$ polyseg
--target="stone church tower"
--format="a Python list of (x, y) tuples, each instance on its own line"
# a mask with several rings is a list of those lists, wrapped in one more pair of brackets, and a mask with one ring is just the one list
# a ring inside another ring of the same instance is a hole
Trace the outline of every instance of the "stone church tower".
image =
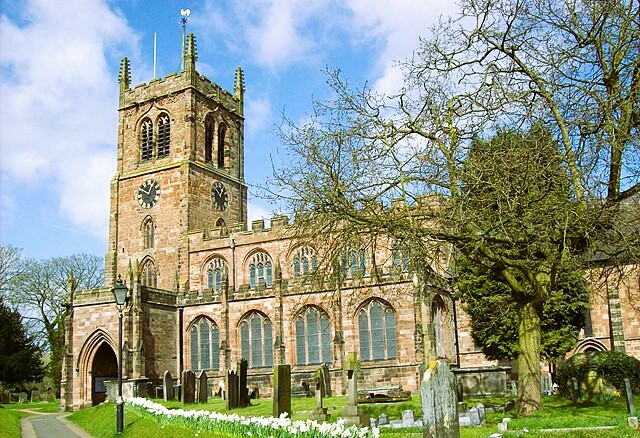
[(134, 277), (139, 277), (143, 285), (166, 290), (188, 290), (189, 267), (188, 260), (189, 243), (185, 236), (192, 231), (247, 222), (247, 188), (244, 178), (244, 120), (243, 116), (244, 82), (242, 69), (236, 69), (234, 93), (229, 93), (196, 72), (196, 47), (194, 35), (189, 35), (185, 48), (185, 67), (182, 72), (130, 89), (130, 67), (127, 58), (122, 60), (119, 77), (120, 86), (117, 161), (117, 171), (111, 182), (109, 249), (106, 255), (105, 284), (112, 284), (120, 273), (124, 277), (132, 268)]

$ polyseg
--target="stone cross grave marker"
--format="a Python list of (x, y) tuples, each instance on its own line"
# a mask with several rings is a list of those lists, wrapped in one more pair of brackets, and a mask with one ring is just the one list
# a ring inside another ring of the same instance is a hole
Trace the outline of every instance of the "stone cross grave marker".
[(175, 396), (174, 391), (173, 379), (170, 371), (166, 370), (163, 376), (163, 400), (168, 401), (173, 400)]
[(207, 375), (204, 370), (199, 373), (197, 380), (197, 403), (207, 403), (208, 399), (208, 380)]
[(188, 404), (195, 403), (195, 373), (190, 370), (184, 370), (182, 373), (182, 404)]
[(346, 425), (352, 425), (367, 426), (368, 422), (364, 416), (361, 408), (357, 403), (357, 377), (360, 366), (356, 352), (349, 352), (348, 357), (346, 362), (347, 380), (348, 404), (343, 409), (343, 415)]
[(323, 399), (325, 395), (325, 384), (324, 375), (325, 367), (324, 365), (316, 371), (315, 376), (315, 396), (316, 406), (310, 415), (310, 419), (324, 422), (328, 420), (329, 416), (327, 408), (323, 407)]
[(421, 386), (421, 394), (423, 414), (423, 438), (460, 438), (456, 391), (456, 379), (450, 368), (449, 364), (444, 360), (430, 361), (424, 374)]
[(332, 396), (331, 383), (331, 379), (330, 375), (329, 366), (326, 362), (321, 367), (320, 369), (322, 377), (324, 391), (323, 396), (330, 397)]
[(278, 418), (281, 414), (286, 412), (290, 419), (292, 413), (291, 406), (291, 365), (274, 365), (274, 376), (273, 399), (273, 407), (272, 411), (273, 417)]

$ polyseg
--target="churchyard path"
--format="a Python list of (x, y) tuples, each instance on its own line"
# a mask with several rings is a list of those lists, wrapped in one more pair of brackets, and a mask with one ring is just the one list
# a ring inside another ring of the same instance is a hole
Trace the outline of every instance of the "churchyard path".
[(26, 410), (22, 411), (31, 413), (35, 415), (21, 419), (21, 438), (94, 438), (82, 429), (65, 418), (71, 414), (67, 412), (49, 413), (44, 413), (36, 411)]

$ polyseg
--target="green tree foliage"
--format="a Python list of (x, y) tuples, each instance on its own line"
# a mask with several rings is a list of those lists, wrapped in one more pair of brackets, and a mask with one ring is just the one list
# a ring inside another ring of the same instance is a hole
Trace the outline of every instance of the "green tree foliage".
[(22, 324), (21, 317), (19, 313), (10, 309), (5, 305), (4, 300), (0, 297), (0, 339), (0, 381), (6, 386), (41, 380), (44, 375), (44, 370), (40, 350), (31, 338), (29, 338)]
[[(481, 346), (483, 352), (489, 359), (502, 360), (510, 360), (518, 358), (518, 318), (517, 307), (514, 301), (509, 287), (498, 273), (487, 267), (471, 264), (464, 256), (460, 256), (457, 261), (456, 285), (464, 299), (463, 308), (471, 317), (472, 336), (475, 344)], [(559, 271), (554, 290), (551, 290), (543, 305), (541, 319), (541, 357), (549, 361), (563, 359), (568, 351), (575, 347), (578, 334), (584, 323), (584, 315), (588, 308), (589, 293), (581, 269)]]

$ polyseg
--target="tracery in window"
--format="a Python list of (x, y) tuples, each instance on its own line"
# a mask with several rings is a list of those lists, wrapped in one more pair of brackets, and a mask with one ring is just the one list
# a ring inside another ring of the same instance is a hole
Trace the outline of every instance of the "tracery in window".
[(253, 311), (243, 318), (240, 323), (240, 335), (241, 357), (247, 360), (249, 368), (270, 367), (273, 365), (273, 354), (272, 325), (268, 318), (257, 311)]
[(317, 268), (317, 259), (314, 248), (308, 247), (300, 247), (295, 253), (293, 259), (293, 266), (294, 276), (299, 276), (304, 275), (315, 272)]
[(214, 124), (212, 117), (207, 117), (205, 124), (205, 162), (212, 162), (213, 150), (214, 126)]
[(190, 338), (190, 360), (191, 370), (195, 371), (200, 370), (220, 370), (220, 352), (219, 329), (217, 325), (207, 317), (200, 317), (193, 321), (193, 322), (188, 330)]
[(152, 260), (148, 260), (142, 265), (141, 272), (141, 282), (143, 286), (153, 287), (155, 288), (157, 284), (157, 276), (154, 264)]
[(358, 311), (358, 322), (360, 353), (361, 360), (379, 360), (397, 358), (397, 345), (396, 330), (395, 311), (387, 304), (379, 300), (374, 299), (370, 301)]
[(170, 149), (170, 142), (171, 134), (170, 119), (167, 114), (161, 114), (158, 119), (158, 139), (157, 143), (158, 149), (157, 158), (163, 158), (169, 155)]
[(396, 267), (402, 270), (402, 272), (407, 272), (409, 269), (410, 258), (409, 257), (409, 250), (405, 248), (401, 245), (394, 245), (391, 250), (392, 252), (392, 263), (393, 267)]
[(248, 267), (249, 271), (250, 287), (251, 289), (255, 289), (258, 284), (263, 283), (268, 287), (272, 287), (272, 263), (270, 258), (266, 253), (258, 252), (252, 256)]
[(207, 264), (206, 274), (207, 282), (207, 288), (213, 290), (214, 294), (220, 293), (222, 289), (222, 282), (224, 273), (228, 271), (227, 265), (223, 259), (219, 258), (214, 258), (211, 262)]
[(224, 168), (225, 138), (227, 129), (225, 124), (221, 123), (218, 128), (218, 133), (217, 156), (217, 168)]
[(151, 160), (153, 157), (153, 124), (149, 118), (142, 120), (140, 133), (141, 153), (141, 161)]
[(145, 249), (149, 249), (154, 247), (154, 233), (155, 227), (153, 221), (151, 217), (148, 217), (144, 219), (142, 226), (143, 238), (143, 245)]
[(298, 314), (295, 320), (296, 358), (297, 364), (301, 365), (327, 363), (331, 363), (331, 346), (330, 325), (329, 318), (326, 312), (314, 306), (307, 306)]
[(354, 274), (359, 273), (366, 273), (367, 264), (366, 263), (366, 254), (364, 249), (355, 250), (351, 249), (344, 253), (341, 257), (341, 263), (344, 275), (348, 278), (351, 278)]

